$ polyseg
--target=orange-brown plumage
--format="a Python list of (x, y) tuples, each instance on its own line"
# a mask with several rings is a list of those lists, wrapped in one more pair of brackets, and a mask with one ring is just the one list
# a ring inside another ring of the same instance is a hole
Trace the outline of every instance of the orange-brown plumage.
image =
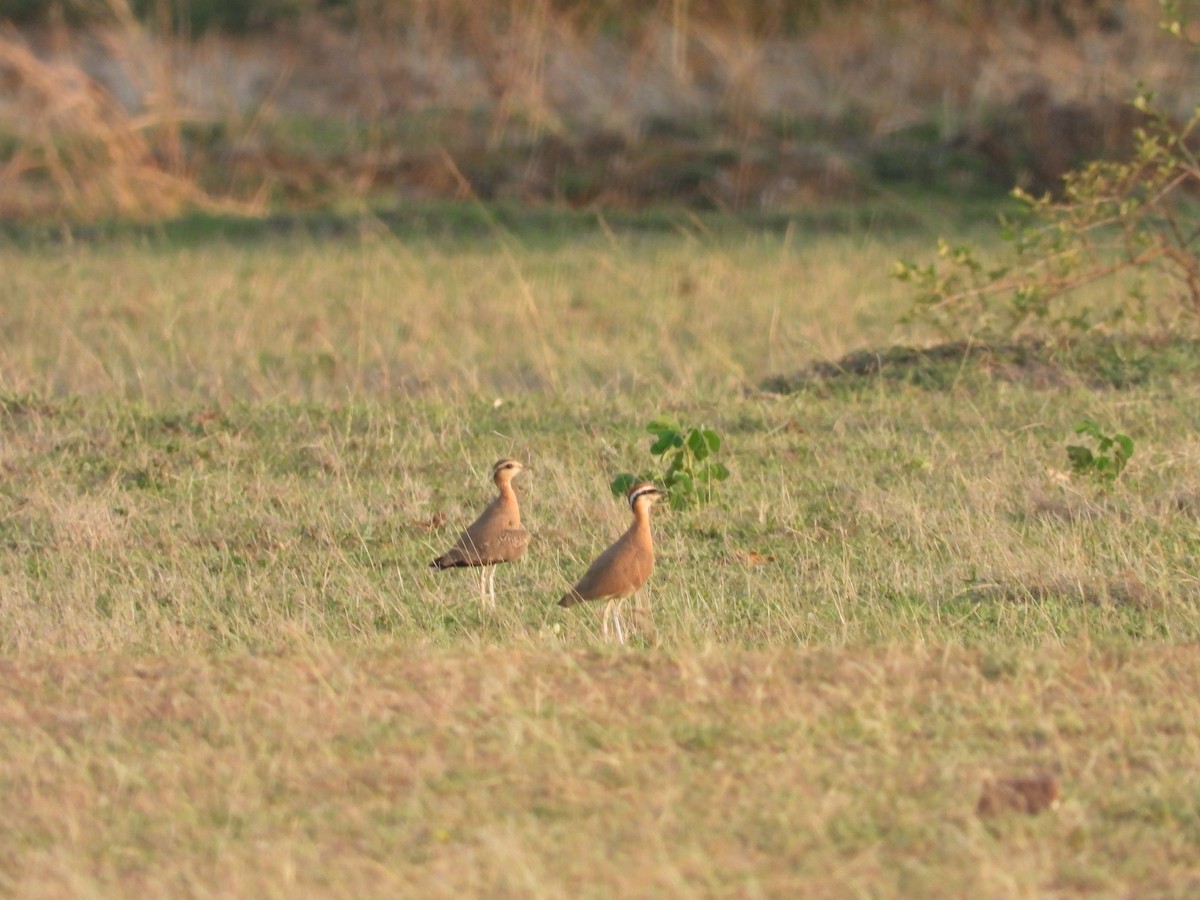
[(611, 611), (619, 640), (624, 641), (619, 616), (619, 601), (631, 596), (644, 585), (651, 575), (654, 565), (654, 549), (650, 524), (650, 510), (654, 503), (663, 496), (663, 492), (647, 481), (633, 485), (626, 494), (633, 513), (633, 522), (623, 535), (594, 561), (579, 581), (558, 601), (558, 605), (568, 607), (589, 600), (610, 600), (605, 612), (605, 627)]

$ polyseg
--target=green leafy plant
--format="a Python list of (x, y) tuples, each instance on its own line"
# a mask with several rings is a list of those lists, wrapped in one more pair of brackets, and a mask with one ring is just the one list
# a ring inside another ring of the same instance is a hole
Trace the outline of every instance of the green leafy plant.
[(729, 478), (730, 469), (712, 457), (722, 448), (722, 440), (713, 429), (705, 427), (686, 428), (671, 420), (660, 418), (648, 423), (646, 430), (652, 434), (650, 452), (663, 468), (660, 476), (644, 471), (639, 474), (625, 472), (618, 475), (609, 483), (614, 495), (622, 495), (634, 484), (640, 481), (658, 481), (666, 488), (672, 508), (678, 509), (711, 501), (717, 483)]
[(1072, 472), (1078, 475), (1090, 476), (1106, 481), (1115, 481), (1122, 473), (1134, 452), (1134, 443), (1128, 435), (1121, 433), (1110, 435), (1103, 432), (1098, 424), (1091, 420), (1085, 420), (1074, 429), (1076, 434), (1085, 435), (1094, 439), (1096, 443), (1095, 449), (1081, 445), (1068, 445), (1066, 449)]
[[(1057, 302), (1079, 287), (1128, 271), (1141, 276), (1160, 270), (1178, 287), (1167, 299), (1200, 316), (1200, 231), (1195, 224), (1195, 203), (1188, 197), (1200, 187), (1200, 162), (1194, 149), (1200, 129), (1200, 105), (1182, 123), (1158, 104), (1152, 92), (1142, 88), (1132, 102), (1141, 117), (1129, 159), (1094, 161), (1066, 175), (1060, 195), (1035, 197), (1019, 189), (1013, 193), (1023, 206), (1015, 218), (1001, 221), (1007, 252), (997, 261), (986, 260), (969, 244), (939, 240), (936, 261), (923, 265), (907, 261), (897, 262), (892, 275), (915, 288), (915, 297), (906, 321), (930, 325), (947, 335), (969, 334), (993, 338), (1012, 337), (1030, 329), (1070, 334), (1146, 315), (1147, 297), (1137, 280), (1128, 292), (1128, 301), (1096, 319)], [(1163, 28), (1196, 51), (1200, 47), (1188, 38), (1176, 3), (1159, 0), (1164, 13)]]

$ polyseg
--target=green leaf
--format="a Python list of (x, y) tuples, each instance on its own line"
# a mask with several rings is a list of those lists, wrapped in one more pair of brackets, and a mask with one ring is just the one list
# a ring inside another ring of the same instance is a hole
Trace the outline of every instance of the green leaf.
[(695, 495), (676, 491), (671, 491), (668, 496), (669, 504), (672, 510), (683, 510), (695, 500)]
[(730, 475), (730, 471), (725, 465), (719, 462), (713, 462), (708, 466), (707, 470), (711, 479), (718, 481), (725, 481)]
[(632, 485), (638, 482), (638, 477), (631, 473), (625, 472), (617, 475), (610, 483), (610, 489), (615, 496), (624, 496)]
[(1128, 435), (1122, 434), (1117, 434), (1114, 439), (1119, 446), (1119, 455), (1123, 458), (1127, 460), (1133, 456), (1134, 452), (1134, 444), (1132, 440)]
[(1090, 448), (1078, 445), (1067, 445), (1066, 450), (1072, 470), (1077, 473), (1085, 473), (1093, 469), (1095, 465), (1095, 458)]
[(661, 456), (673, 448), (678, 447), (683, 445), (683, 438), (678, 432), (672, 430), (661, 432), (658, 437), (653, 443), (650, 449), (651, 454), (657, 456)]
[[(713, 485), (729, 476), (729, 468), (712, 460), (712, 455), (722, 448), (722, 439), (713, 429), (705, 427), (682, 427), (674, 421), (665, 417), (659, 417), (648, 423), (645, 430), (654, 436), (650, 445), (650, 451), (663, 468), (657, 477), (669, 493), (671, 506), (677, 509), (711, 500), (713, 496)], [(628, 489), (632, 475), (625, 474), (612, 482), (611, 487), (615, 493)], [(637, 480), (645, 480), (648, 476), (642, 475)]]

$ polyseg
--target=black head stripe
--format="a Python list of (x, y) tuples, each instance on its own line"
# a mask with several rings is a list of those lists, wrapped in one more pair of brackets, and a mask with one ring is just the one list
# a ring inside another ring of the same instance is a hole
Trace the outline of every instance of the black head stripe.
[(635, 505), (637, 499), (643, 495), (660, 493), (659, 489), (652, 485), (647, 485), (634, 490), (629, 497), (629, 501), (631, 508)]

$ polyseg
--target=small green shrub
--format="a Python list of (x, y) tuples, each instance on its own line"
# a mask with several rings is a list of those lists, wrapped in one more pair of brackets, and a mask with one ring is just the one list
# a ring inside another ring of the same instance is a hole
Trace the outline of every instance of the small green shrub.
[(1096, 449), (1081, 445), (1067, 445), (1066, 450), (1073, 474), (1096, 478), (1105, 481), (1115, 481), (1122, 473), (1134, 452), (1134, 443), (1128, 435), (1121, 433), (1110, 435), (1103, 432), (1098, 424), (1091, 420), (1085, 420), (1075, 428), (1075, 433), (1093, 438), (1096, 442)]
[(650, 452), (664, 468), (660, 476), (644, 471), (638, 474), (626, 472), (617, 475), (609, 485), (615, 495), (622, 495), (634, 484), (640, 481), (658, 481), (666, 488), (672, 508), (678, 509), (711, 501), (717, 484), (729, 477), (730, 471), (724, 464), (712, 458), (722, 448), (722, 440), (713, 429), (705, 427), (684, 428), (673, 421), (660, 418), (649, 423), (646, 430), (652, 434)]
[[(1095, 161), (1065, 175), (1060, 195), (1035, 197), (1018, 189), (1013, 193), (1022, 204), (1021, 214), (1002, 223), (1006, 252), (997, 260), (982, 259), (978, 249), (966, 243), (940, 240), (936, 260), (926, 264), (898, 261), (892, 275), (913, 287), (915, 295), (907, 321), (929, 325), (948, 335), (1007, 339), (1028, 330), (1074, 335), (1099, 325), (1110, 326), (1123, 319), (1139, 325), (1147, 318), (1148, 299), (1140, 282), (1129, 290), (1126, 303), (1097, 320), (1060, 302), (1073, 290), (1127, 271), (1142, 276), (1157, 270), (1178, 288), (1163, 299), (1200, 319), (1200, 231), (1195, 226), (1195, 193), (1200, 187), (1200, 163), (1195, 150), (1200, 128), (1200, 105), (1182, 123), (1158, 103), (1152, 93), (1142, 88), (1132, 102), (1142, 118), (1130, 159)], [(1177, 4), (1161, 0), (1167, 31), (1199, 50), (1187, 37)]]

